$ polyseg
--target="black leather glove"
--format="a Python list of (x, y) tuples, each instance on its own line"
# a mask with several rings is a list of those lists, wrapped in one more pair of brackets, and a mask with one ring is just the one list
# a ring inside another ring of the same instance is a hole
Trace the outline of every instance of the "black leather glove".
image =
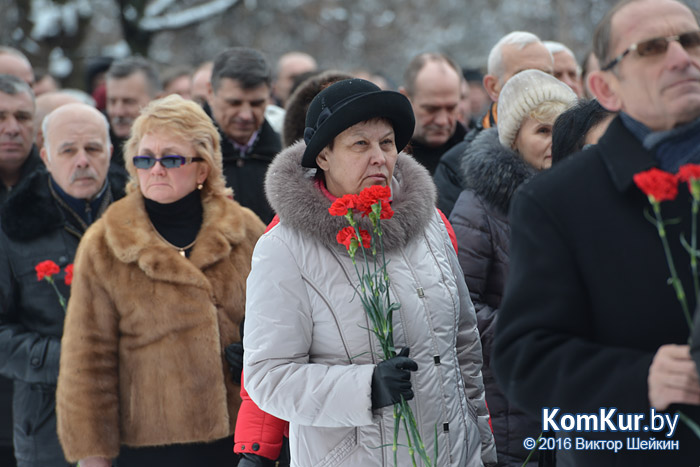
[(237, 467), (274, 467), (275, 461), (253, 454), (246, 453), (242, 454)]
[(405, 400), (411, 400), (414, 396), (410, 379), (410, 371), (416, 371), (418, 367), (416, 362), (408, 357), (409, 353), (409, 348), (405, 346), (397, 356), (381, 362), (375, 368), (372, 378), (372, 408), (376, 409), (391, 405), (400, 402), (402, 395)]
[(230, 371), (232, 376), (232, 380), (237, 384), (241, 385), (241, 375), (243, 368), (243, 346), (242, 342), (244, 331), (244, 322), (242, 319), (239, 329), (239, 333), (241, 338), (241, 342), (236, 342), (229, 345), (225, 348), (225, 357), (230, 366)]

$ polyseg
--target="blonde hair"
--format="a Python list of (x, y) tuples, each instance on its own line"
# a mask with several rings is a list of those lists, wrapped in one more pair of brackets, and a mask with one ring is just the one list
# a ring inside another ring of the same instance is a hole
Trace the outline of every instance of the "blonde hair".
[(202, 158), (204, 163), (209, 166), (209, 173), (203, 184), (202, 193), (203, 201), (211, 197), (232, 197), (232, 190), (226, 186), (226, 181), (223, 175), (222, 157), (219, 133), (209, 117), (197, 103), (184, 99), (176, 93), (163, 98), (154, 100), (141, 110), (140, 114), (133, 124), (129, 140), (125, 143), (124, 150), (125, 167), (131, 177), (127, 187), (128, 193), (138, 188), (138, 179), (132, 158), (137, 155), (139, 145), (143, 137), (151, 131), (165, 131), (182, 138), (191, 143), (195, 150), (196, 156)]
[(530, 112), (529, 116), (541, 123), (546, 124), (553, 124), (557, 117), (571, 106), (572, 104), (557, 100), (543, 102)]

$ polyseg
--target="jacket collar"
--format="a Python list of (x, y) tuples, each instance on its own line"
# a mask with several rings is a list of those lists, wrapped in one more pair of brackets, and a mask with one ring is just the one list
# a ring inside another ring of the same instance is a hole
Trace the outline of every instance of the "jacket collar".
[(596, 146), (604, 164), (607, 169), (616, 188), (621, 192), (627, 190), (633, 183), (633, 175), (656, 166), (653, 154), (642, 146), (641, 142), (626, 127), (618, 116), (611, 123), (608, 129)]
[[(269, 202), (280, 218), (280, 223), (300, 232), (304, 236), (313, 238), (329, 247), (337, 247), (336, 235), (341, 228), (348, 226), (345, 217), (332, 217), (328, 212), (331, 202), (315, 185), (314, 173), (316, 169), (306, 169), (301, 166), (301, 159), (305, 149), (304, 141), (300, 141), (281, 152), (270, 165), (266, 175), (265, 188)], [(431, 177), (426, 169), (409, 155), (402, 153), (398, 157), (391, 185), (393, 199), (391, 205), (395, 215), (390, 219), (382, 222), (384, 233), (384, 246), (387, 251), (402, 247), (418, 234), (422, 233), (431, 217), (435, 215), (436, 190)], [(369, 230), (367, 218), (360, 220), (361, 227)]]
[(203, 220), (189, 259), (181, 256), (177, 249), (167, 244), (157, 236), (145, 210), (143, 197), (136, 189), (120, 201), (113, 204), (104, 216), (106, 242), (116, 258), (125, 263), (135, 263), (152, 279), (191, 285), (206, 288), (210, 287), (208, 281), (201, 271), (207, 267), (230, 255), (232, 248), (247, 239), (247, 220), (245, 216), (246, 211), (239, 209), (232, 209), (234, 201), (228, 198), (216, 197), (203, 201)]

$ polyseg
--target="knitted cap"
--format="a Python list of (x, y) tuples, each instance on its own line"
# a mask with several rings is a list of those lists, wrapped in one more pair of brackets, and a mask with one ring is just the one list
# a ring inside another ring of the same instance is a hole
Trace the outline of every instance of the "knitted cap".
[(561, 102), (568, 106), (574, 103), (577, 98), (576, 94), (564, 83), (550, 75), (538, 70), (533, 69), (520, 72), (509, 79), (503, 87), (499, 95), (497, 107), (497, 125), (500, 143), (505, 147), (510, 148), (524, 120), (541, 104), (550, 101)]

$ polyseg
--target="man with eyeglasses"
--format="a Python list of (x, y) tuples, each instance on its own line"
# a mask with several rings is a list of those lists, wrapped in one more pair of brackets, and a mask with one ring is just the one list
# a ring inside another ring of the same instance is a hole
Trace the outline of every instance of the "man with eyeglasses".
[[(531, 181), (514, 198), (510, 211), (511, 233), (509, 276), (497, 326), (492, 366), (509, 400), (541, 419), (549, 434), (556, 433), (558, 466), (697, 466), (700, 461), (700, 440), (676, 415), (677, 411), (700, 423), (700, 383), (687, 345), (690, 329), (674, 290), (669, 283), (669, 269), (648, 199), (632, 181), (635, 174), (654, 167), (674, 173), (681, 164), (700, 163), (700, 27), (691, 9), (674, 0), (628, 0), (614, 6), (601, 21), (594, 36), (595, 52), (603, 67), (589, 76), (590, 87), (604, 108), (619, 113), (599, 143)], [(683, 183), (675, 200), (661, 203), (669, 250), (686, 293), (691, 314), (696, 305), (689, 255), (681, 239), (691, 242), (691, 197)], [(564, 413), (588, 422), (566, 431), (561, 426)], [(635, 416), (642, 417), (638, 426), (619, 423)]]
[(122, 196), (107, 179), (112, 149), (106, 117), (97, 110), (85, 104), (71, 103), (54, 110), (43, 120), (45, 143), (40, 154), (45, 166), (32, 173), (15, 188), (0, 212), (0, 374), (14, 380), (14, 444), (18, 467), (68, 467), (57, 437), (55, 411), (55, 395), (65, 312), (52, 285), (45, 280), (38, 280), (35, 268), (42, 261), (51, 260), (61, 269), (54, 277), (55, 287), (68, 300), (71, 290), (66, 281), (66, 267), (72, 263), (79, 241), (87, 229), (107, 208), (114, 199)]

